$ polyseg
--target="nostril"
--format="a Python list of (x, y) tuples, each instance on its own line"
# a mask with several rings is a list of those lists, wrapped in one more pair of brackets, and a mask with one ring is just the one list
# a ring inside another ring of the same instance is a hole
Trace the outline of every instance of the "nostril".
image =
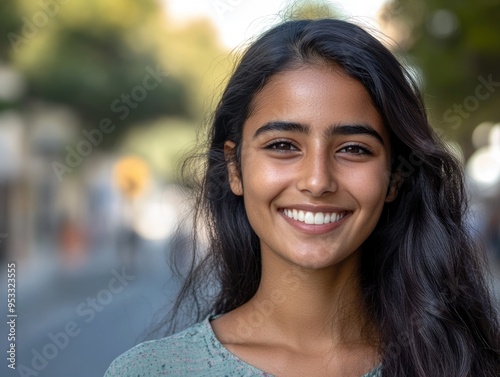
[(337, 190), (336, 180), (332, 170), (331, 151), (326, 145), (323, 144), (319, 145), (315, 145), (307, 150), (303, 156), (298, 167), (298, 175), (297, 186), (299, 190), (306, 192), (310, 195), (317, 196), (323, 195), (325, 193)]
[(337, 184), (335, 180), (327, 171), (324, 171), (320, 173), (310, 173), (300, 182), (299, 187), (302, 191), (307, 191), (315, 195), (321, 195), (327, 192), (332, 192), (337, 190)]

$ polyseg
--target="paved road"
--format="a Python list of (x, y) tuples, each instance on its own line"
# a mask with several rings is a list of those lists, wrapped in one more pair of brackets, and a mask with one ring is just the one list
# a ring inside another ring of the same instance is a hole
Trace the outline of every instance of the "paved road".
[[(81, 313), (61, 312), (61, 318), (51, 331), (52, 335), (59, 333), (60, 344), (68, 343), (66, 347), (58, 352), (58, 356), (49, 362), (39, 376), (56, 377), (68, 376), (77, 377), (102, 376), (111, 361), (117, 356), (137, 343), (157, 309), (161, 307), (164, 300), (151, 279), (145, 279), (130, 285), (127, 289), (114, 297), (112, 302), (102, 307), (102, 311), (98, 312), (88, 305)], [(28, 366), (33, 362), (33, 349), (42, 352), (46, 345), (54, 342), (46, 328), (43, 334), (27, 342), (31, 346), (21, 352), (19, 359), (20, 364)], [(74, 336), (63, 335), (64, 330), (69, 334)], [(22, 337), (18, 342), (23, 342)]]
[[(102, 260), (96, 260), (79, 274), (63, 274), (52, 271), (56, 276), (47, 276), (38, 289), (32, 286), (28, 290), (19, 288), (18, 292), (17, 343), (17, 371), (7, 369), (5, 357), (1, 357), (0, 376), (71, 377), (102, 377), (110, 362), (117, 356), (142, 340), (156, 313), (166, 306), (175, 293), (175, 287), (171, 280), (164, 256), (157, 250), (141, 256), (142, 263), (133, 274), (118, 265), (102, 265)], [(1, 326), (0, 332), (2, 356), (7, 354), (4, 341), (7, 337), (5, 326)], [(18, 286), (23, 286), (23, 279), (18, 278)]]

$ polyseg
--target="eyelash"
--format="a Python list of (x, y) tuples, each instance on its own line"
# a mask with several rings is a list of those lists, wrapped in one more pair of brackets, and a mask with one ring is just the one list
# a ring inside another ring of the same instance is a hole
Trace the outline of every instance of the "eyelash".
[[(275, 140), (263, 147), (268, 150), (272, 150), (276, 151), (280, 153), (289, 153), (293, 151), (299, 149), (291, 141), (287, 140)], [(338, 151), (346, 151), (342, 153), (347, 153), (360, 156), (364, 155), (369, 156), (373, 155), (373, 152), (367, 148), (361, 145), (357, 144), (351, 144), (343, 147)], [(357, 153), (351, 152), (347, 152), (347, 149), (351, 149), (349, 148), (354, 148), (360, 151)], [(288, 148), (278, 148), (281, 144), (281, 147), (285, 146)]]
[[(272, 142), (264, 146), (264, 148), (270, 150), (274, 150), (281, 153), (288, 153), (293, 152), (293, 151), (298, 149), (291, 141), (287, 140), (273, 140)], [(279, 145), (283, 145), (282, 146), (286, 145), (289, 149), (278, 148)]]
[(345, 146), (339, 150), (341, 151), (346, 150), (349, 148), (355, 148), (361, 151), (361, 153), (345, 152), (355, 155), (365, 155), (369, 156), (373, 155), (373, 152), (367, 148), (361, 145), (357, 144), (349, 144), (351, 145), (349, 145)]

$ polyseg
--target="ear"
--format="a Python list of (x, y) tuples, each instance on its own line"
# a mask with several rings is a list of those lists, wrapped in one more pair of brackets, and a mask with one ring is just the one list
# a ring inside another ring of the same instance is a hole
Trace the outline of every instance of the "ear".
[(391, 173), (389, 185), (386, 197), (385, 202), (391, 202), (395, 200), (398, 194), (400, 188), (404, 180), (404, 179), (400, 171), (398, 170), (397, 172)]
[(236, 145), (233, 141), (227, 140), (224, 144), (224, 152), (225, 158), (227, 165), (229, 182), (231, 190), (236, 196), (243, 196), (243, 190), (241, 178), (239, 172), (237, 168), (236, 155)]

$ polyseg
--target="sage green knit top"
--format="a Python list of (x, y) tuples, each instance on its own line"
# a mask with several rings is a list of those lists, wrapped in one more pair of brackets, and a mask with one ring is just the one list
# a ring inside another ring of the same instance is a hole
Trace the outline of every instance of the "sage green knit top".
[[(254, 377), (261, 376), (274, 377), (271, 375), (248, 364), (227, 350), (217, 339), (210, 324), (210, 320), (216, 316), (208, 316), (205, 320), (177, 334), (157, 340), (148, 341), (137, 345), (114, 360), (103, 377), (146, 377), (169, 376), (198, 377)], [(361, 377), (381, 377), (380, 366)]]

